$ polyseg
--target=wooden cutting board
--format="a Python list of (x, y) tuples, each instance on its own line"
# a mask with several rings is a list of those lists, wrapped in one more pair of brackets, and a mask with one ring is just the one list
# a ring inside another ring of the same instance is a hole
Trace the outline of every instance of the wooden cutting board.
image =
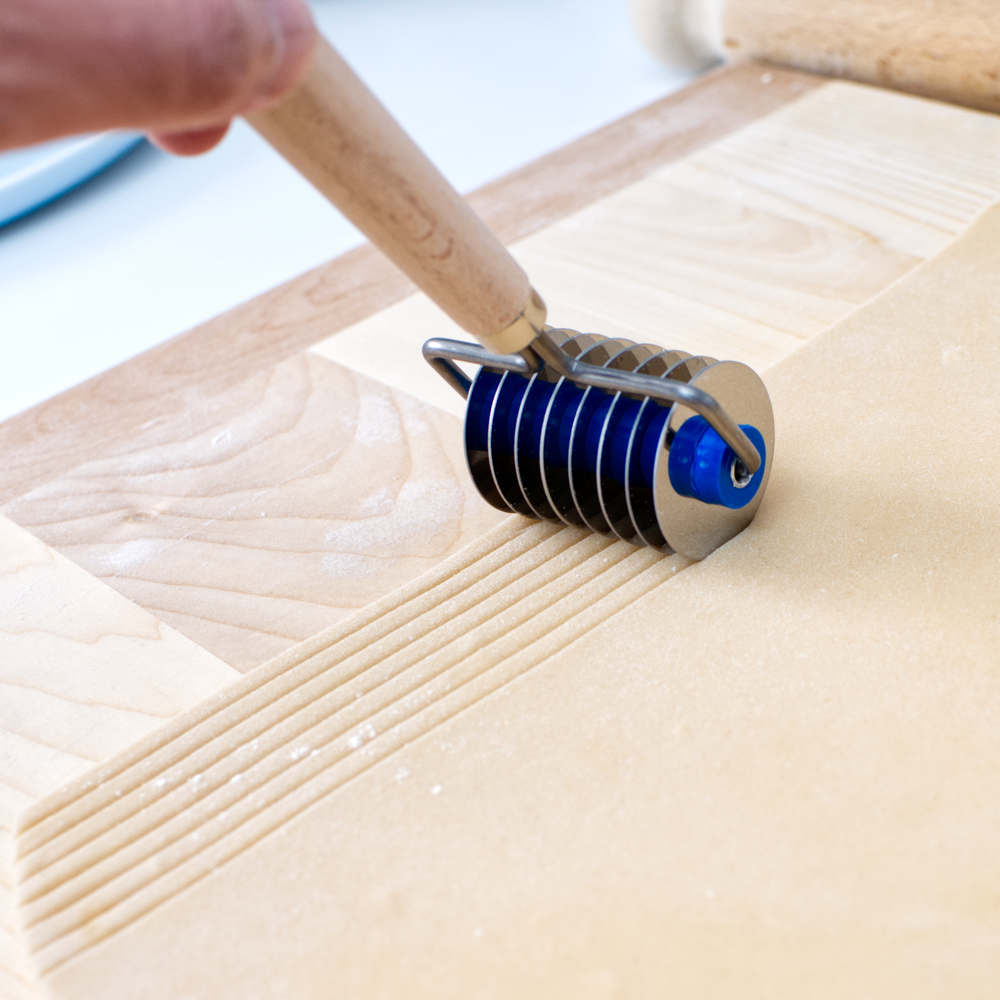
[[(371, 248), (363, 247), (0, 426), (1, 585), (0, 657), (0, 820), (9, 849), (15, 824), (33, 803), (273, 656), (287, 652), (354, 610), (391, 593), (480, 536), (503, 517), (475, 497), (463, 467), (454, 402), (422, 364), (415, 347), (423, 337), (453, 332)], [(760, 66), (725, 69), (472, 195), (472, 202), (524, 263), (558, 323), (573, 326), (577, 302), (595, 294), (619, 301), (603, 330), (718, 357), (735, 357), (764, 370), (942, 248), (1000, 195), (1000, 121), (975, 112)], [(0, 996), (35, 995), (9, 897), (0, 942)], [(380, 344), (399, 345), (391, 364), (377, 360)]]
[[(412, 403), (392, 394), (372, 395), (375, 387), (309, 348), (409, 295), (413, 287), (380, 255), (366, 245), (0, 426), (0, 512), (240, 670), (246, 670), (428, 568), (497, 519), (472, 493), (455, 443), (453, 422), (427, 411), (427, 422), (399, 419)], [(535, 233), (613, 191), (735, 130), (817, 86), (813, 78), (778, 72), (728, 70), (630, 116), (474, 194), (472, 202), (508, 244)], [(364, 408), (397, 412), (395, 439), (374, 463), (366, 441), (353, 448), (353, 430), (365, 422)], [(386, 363), (420, 369), (420, 357), (409, 352)], [(356, 488), (360, 462), (371, 471), (364, 491)], [(412, 499), (432, 479), (435, 496)]]

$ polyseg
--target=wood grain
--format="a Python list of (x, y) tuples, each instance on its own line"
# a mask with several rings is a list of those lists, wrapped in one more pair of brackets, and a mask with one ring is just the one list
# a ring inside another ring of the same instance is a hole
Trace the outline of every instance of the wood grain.
[(1000, 111), (1000, 70), (996, 61), (995, 40), (1000, 32), (1000, 7), (991, 0), (829, 0), (628, 0), (633, 24), (648, 49), (669, 64), (700, 67), (717, 63), (719, 59), (761, 60), (791, 68), (853, 80), (993, 112)]
[(319, 38), (306, 74), (294, 90), (277, 104), (248, 116), (252, 126), (458, 324), (486, 347), (500, 352), (522, 350), (535, 335), (530, 325), (515, 337), (508, 328), (532, 305), (530, 281), (495, 236), (326, 40)]
[[(410, 397), (421, 362), (394, 375), (406, 392), (377, 383), (329, 356), (356, 338), (350, 330), (309, 351), (326, 315), (337, 319), (372, 306), (390, 285), (378, 283), (339, 299), (321, 274), (292, 294), (286, 290), (214, 325), (189, 353), (171, 347), (108, 376), (106, 400), (98, 383), (56, 404), (10, 432), (24, 455), (6, 509), (91, 572), (85, 571), (8, 522), (0, 522), (0, 547), (9, 568), (0, 574), (0, 680), (15, 692), (0, 707), (0, 781), (12, 787), (0, 823), (67, 835), (79, 816), (73, 803), (95, 796), (112, 808), (116, 780), (165, 745), (149, 728), (197, 700), (204, 719), (256, 685), (259, 675), (207, 697), (236, 675), (211, 652), (245, 669), (282, 650), (281, 670), (324, 650), (330, 633), (313, 634), (363, 603), (377, 616), (422, 583), (405, 583), (425, 569), (458, 587), (438, 560), (470, 537), (490, 543), (489, 510), (472, 505), (455, 447), (456, 421)], [(516, 252), (551, 286), (558, 309), (568, 320), (769, 364), (942, 246), (997, 194), (1000, 122), (989, 117), (847, 85), (832, 83), (789, 105), (712, 147), (701, 147), (692, 122), (676, 141), (700, 146), (688, 162), (663, 169), (619, 163), (620, 178), (638, 169), (642, 182), (622, 191), (591, 162), (574, 169), (599, 174), (581, 209), (566, 217), (579, 192), (532, 195), (530, 226), (557, 210), (562, 220), (522, 242)], [(576, 623), (636, 596), (615, 574), (670, 571), (662, 560), (650, 569), (644, 555), (589, 538), (579, 560), (553, 552), (543, 581), (518, 556), (503, 568), (554, 593), (566, 583), (559, 558), (587, 568), (596, 584), (568, 597)], [(497, 615), (470, 627), (494, 651), (508, 649), (522, 659), (496, 661), (506, 673), (530, 655), (517, 645), (526, 634), (559, 645), (559, 617), (534, 620), (531, 602), (490, 604), (489, 582), (471, 587)], [(18, 991), (29, 981), (8, 910), (0, 924), (0, 966)], [(95, 785), (71, 787), (32, 813), (31, 802), (139, 737), (132, 751), (97, 773)], [(422, 300), (412, 298), (379, 318), (386, 337), (420, 327)], [(553, 529), (509, 522), (499, 529), (546, 545)], [(222, 349), (226, 336), (251, 315), (269, 317), (260, 325)], [(655, 147), (638, 117), (634, 150)], [(729, 87), (749, 82), (746, 69), (721, 78)], [(148, 606), (138, 608), (93, 575)], [(505, 629), (517, 604), (518, 636)], [(423, 686), (434, 695), (434, 679), (417, 669)], [(964, 356), (957, 340), (947, 358)]]
[(464, 464), (458, 423), (453, 418), (321, 357), (302, 354), (250, 379), (227, 394), (224, 406), (195, 415), (179, 435), (171, 425), (118, 457), (94, 460), (6, 505), (9, 515), (93, 573), (235, 667), (247, 670), (425, 571), (504, 516), (478, 499)]
[(1000, 69), (996, 54), (996, 40), (1000, 32), (1000, 6), (993, 0), (880, 0), (875, 6), (868, 0), (722, 0), (721, 39), (726, 55), (757, 58), (810, 71), (862, 81), (994, 112), (1000, 111)]
[(85, 772), (237, 677), (238, 673), (9, 521), (0, 517), (0, 996), (14, 1000), (38, 996), (20, 944), (12, 896), (13, 832), (21, 814), (37, 800)]
[[(124, 454), (163, 434), (180, 437), (189, 422), (208, 410), (227, 407), (227, 395), (255, 375), (268, 372), (286, 358), (408, 295), (414, 287), (379, 253), (367, 244), (38, 406), (0, 424), (0, 500), (12, 499), (86, 461)], [(822, 83), (806, 74), (773, 72), (765, 79), (758, 68), (741, 67), (722, 71), (550, 154), (469, 196), (472, 204), (505, 244), (534, 232), (597, 198), (752, 121)]]
[[(6, 504), (6, 514), (235, 667), (248, 669), (418, 575), (496, 521), (497, 515), (474, 495), (465, 467), (457, 419), (436, 411), (439, 405), (461, 413), (461, 402), (419, 358), (422, 339), (454, 332), (427, 299), (417, 295), (215, 396), (212, 406), (190, 407), (184, 419), (153, 423), (128, 449), (85, 462)], [(819, 88), (749, 126), (574, 213), (512, 247), (549, 301), (554, 321), (578, 327), (599, 321), (602, 332), (768, 367), (939, 249), (1000, 193), (1000, 173), (991, 168), (1000, 152), (1000, 121), (988, 116), (845, 83)]]
[[(766, 367), (870, 298), (926, 257), (933, 255), (1000, 194), (1000, 174), (991, 166), (1000, 154), (1000, 123), (995, 118), (854, 85), (828, 84), (751, 125), (515, 244), (512, 249), (549, 303), (552, 322), (578, 329), (599, 320), (600, 332)], [(403, 363), (430, 336), (462, 336), (423, 296), (413, 296), (318, 344), (312, 350), (460, 414), (462, 401), (434, 372)], [(391, 344), (385, 360), (372, 356), (370, 343)]]

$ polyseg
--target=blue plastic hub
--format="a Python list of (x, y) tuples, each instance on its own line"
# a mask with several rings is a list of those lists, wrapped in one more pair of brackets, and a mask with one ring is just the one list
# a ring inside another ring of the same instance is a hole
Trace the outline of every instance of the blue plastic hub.
[(733, 476), (734, 464), (738, 461), (734, 452), (701, 416), (691, 416), (677, 431), (670, 446), (668, 465), (668, 474), (672, 486), (677, 493), (711, 504), (719, 505), (732, 509), (740, 509), (750, 503), (756, 495), (763, 481), (767, 458), (764, 440), (760, 432), (751, 425), (740, 425), (743, 431), (756, 447), (762, 458), (761, 466), (745, 485), (739, 486)]

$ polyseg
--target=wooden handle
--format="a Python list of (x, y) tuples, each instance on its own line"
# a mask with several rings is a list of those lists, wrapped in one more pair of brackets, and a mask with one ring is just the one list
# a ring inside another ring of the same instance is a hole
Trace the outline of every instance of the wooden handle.
[(648, 44), (662, 55), (671, 56), (677, 46), (676, 37), (683, 34), (694, 55), (731, 58), (750, 57), (810, 71), (853, 79), (995, 112), (1000, 111), (1000, 63), (997, 56), (997, 41), (1000, 36), (1000, 2), (996, 0), (630, 0), (636, 24)]
[(252, 126), (406, 273), (427, 294), (462, 327), (487, 347), (499, 351), (517, 351), (527, 345), (534, 335), (531, 325), (517, 319), (524, 313), (540, 324), (545, 311), (521, 267), (333, 48), (321, 39), (309, 68), (300, 86), (277, 106), (247, 116)]

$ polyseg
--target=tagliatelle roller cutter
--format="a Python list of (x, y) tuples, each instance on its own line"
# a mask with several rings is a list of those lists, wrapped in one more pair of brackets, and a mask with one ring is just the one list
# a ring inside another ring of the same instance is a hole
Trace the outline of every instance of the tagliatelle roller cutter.
[[(466, 400), (465, 446), (471, 475), (482, 497), (500, 509), (580, 526), (699, 559), (742, 530), (752, 519), (762, 499), (773, 460), (773, 417), (768, 393), (757, 374), (746, 365), (662, 350), (654, 345), (549, 327), (544, 304), (522, 269), (329, 44), (321, 40), (301, 85), (276, 107), (249, 115), (252, 125), (479, 343), (436, 338), (423, 345), (424, 357)], [(462, 364), (479, 367), (471, 375)]]

